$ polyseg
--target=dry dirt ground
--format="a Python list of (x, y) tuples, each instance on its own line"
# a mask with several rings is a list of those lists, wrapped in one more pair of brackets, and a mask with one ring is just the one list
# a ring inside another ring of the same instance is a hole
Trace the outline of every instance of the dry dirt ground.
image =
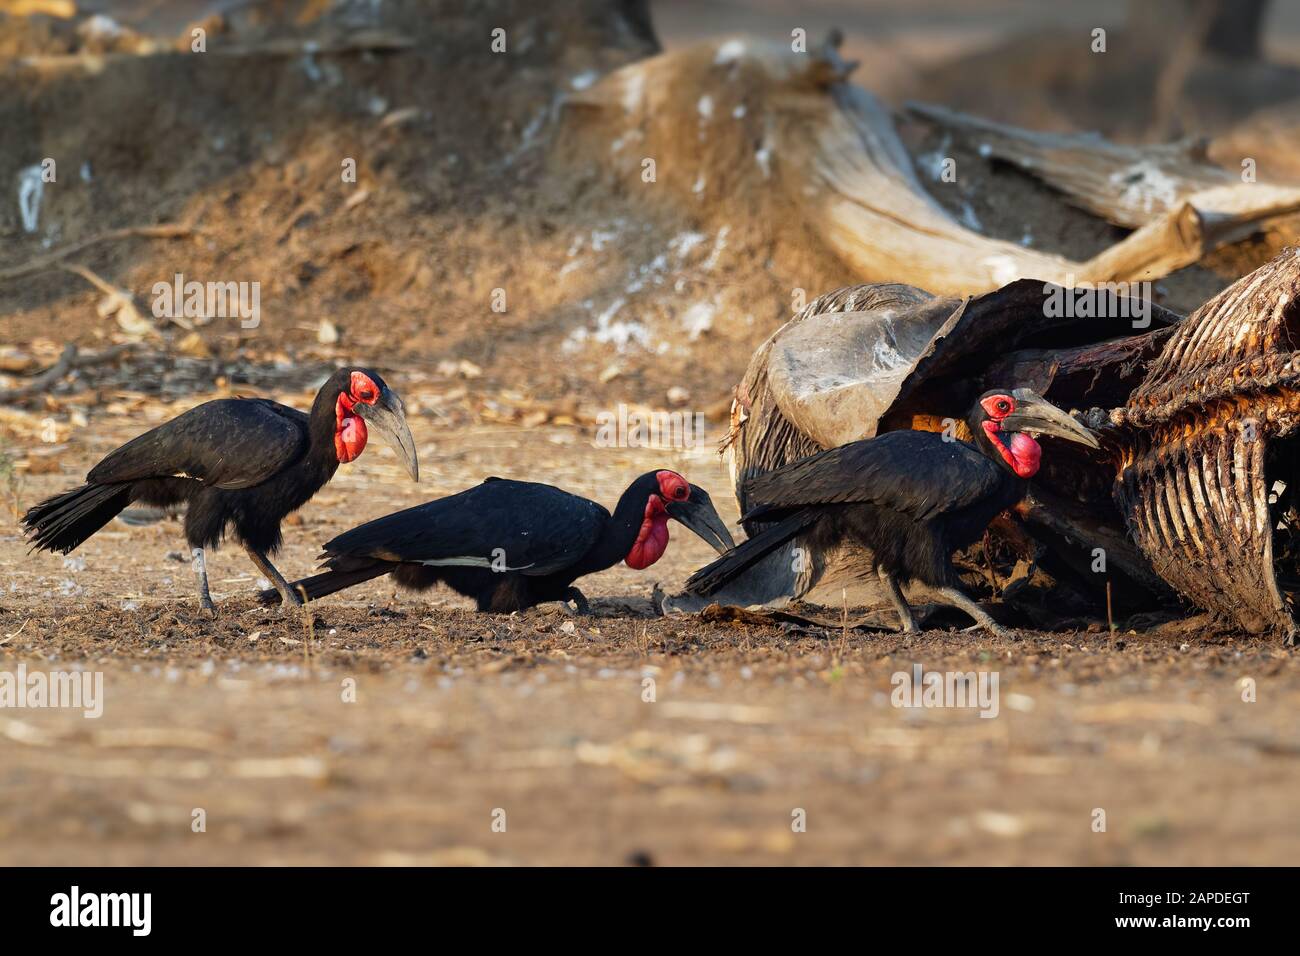
[[(475, 615), (455, 594), (400, 595), (380, 581), (317, 604), (308, 618), (254, 606), (252, 569), (238, 550), (220, 551), (210, 562), (220, 619), (198, 615), (176, 522), (134, 528), (115, 523), (70, 557), (27, 554), (9, 516), (0, 532), (0, 671), (82, 669), (104, 672), (104, 715), (94, 720), (68, 710), (0, 710), (0, 864), (632, 864), (1286, 864), (1300, 851), (1292, 798), (1300, 777), (1300, 667), (1284, 648), (1191, 625), (1144, 633), (1021, 633), (1014, 642), (954, 631), (913, 635), (724, 624), (648, 617), (603, 601), (592, 618), (576, 618), (554, 605), (511, 617)], [(427, 416), (416, 423), (425, 478), (418, 487), (403, 479), (391, 452), (377, 445), (341, 473), (287, 528), (283, 571), (307, 572), (317, 544), (350, 524), (466, 485), (487, 474), (527, 476), (534, 472), (610, 504), (635, 473), (668, 464), (713, 490), (727, 520), (735, 518), (725, 475), (710, 449), (687, 452), (593, 448), (590, 429), (479, 424), (443, 428)], [(1000, 676), (999, 716), (984, 720), (972, 710), (894, 708), (890, 676), (919, 662), (928, 670), (993, 670)], [(27, 474), (17, 491), (21, 504), (72, 483), (102, 452), (141, 428), (139, 416), (118, 415), (77, 433), (57, 457), (59, 473)], [(710, 552), (684, 532), (650, 572), (619, 568), (584, 582), (589, 596), (647, 598), (655, 581), (672, 590)], [(1257, 702), (1242, 701), (1242, 677), (1256, 681)], [(207, 831), (193, 833), (194, 810), (203, 809)], [(1106, 832), (1092, 830), (1097, 808), (1106, 811)], [(800, 808), (807, 830), (791, 829)]]

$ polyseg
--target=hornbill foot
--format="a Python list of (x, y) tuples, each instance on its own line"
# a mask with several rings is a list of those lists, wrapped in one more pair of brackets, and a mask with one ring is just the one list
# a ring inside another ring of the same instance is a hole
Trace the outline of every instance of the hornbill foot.
[(1017, 633), (1000, 625), (990, 619), (987, 623), (981, 622), (962, 629), (962, 633), (967, 633), (982, 629), (989, 631), (993, 635), (1003, 638), (1013, 640), (1017, 639)]
[(202, 548), (191, 548), (192, 566), (194, 570), (199, 594), (200, 611), (213, 620), (217, 618), (217, 610), (210, 596), (204, 552)]
[(282, 602), (285, 607), (300, 607), (305, 603), (304, 599), (272, 564), (265, 554), (246, 546), (245, 549), (253, 563), (272, 584), (281, 597)]
[(570, 587), (565, 594), (566, 601), (572, 601), (578, 614), (586, 616), (591, 614), (591, 608), (584, 594), (577, 587)]
[(948, 605), (963, 611), (977, 622), (976, 626), (982, 627), (996, 636), (1006, 638), (1013, 638), (1013, 632), (1001, 626), (970, 598), (957, 588), (947, 587), (931, 588), (931, 593)]
[(907, 602), (896, 579), (882, 568), (877, 568), (877, 576), (886, 589), (900, 620), (900, 632), (905, 633), (916, 633), (920, 630), (916, 623), (910, 606)]

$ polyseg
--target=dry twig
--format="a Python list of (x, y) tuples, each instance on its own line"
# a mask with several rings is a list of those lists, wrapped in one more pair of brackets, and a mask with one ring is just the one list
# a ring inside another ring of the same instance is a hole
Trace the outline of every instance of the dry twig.
[(171, 239), (187, 237), (197, 231), (192, 225), (172, 223), (149, 226), (126, 227), (107, 231), (72, 243), (62, 248), (37, 257), (23, 264), (0, 271), (0, 283), (36, 274), (59, 265), (67, 257), (99, 244), (134, 237)]

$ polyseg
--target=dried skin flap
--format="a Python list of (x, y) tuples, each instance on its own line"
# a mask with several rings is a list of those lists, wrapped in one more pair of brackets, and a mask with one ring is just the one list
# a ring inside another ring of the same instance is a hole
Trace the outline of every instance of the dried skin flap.
[[(1067, 326), (1090, 329), (1101, 340), (1124, 335), (1127, 320), (1052, 317), (1044, 307), (1044, 283), (1023, 279), (997, 290), (962, 301), (953, 297), (932, 298), (921, 290), (895, 285), (857, 287), (842, 313), (830, 296), (818, 300), (779, 331), (756, 354), (746, 381), (756, 380), (755, 365), (765, 373), (767, 390), (779, 413), (802, 435), (824, 449), (876, 434), (883, 419), (891, 413), (961, 416), (980, 389), (976, 381), (1028, 336)], [(1023, 356), (1010, 381), (1047, 394), (1056, 371), (1055, 353), (1050, 350)], [(1153, 304), (1150, 321), (1155, 329), (1172, 323), (1174, 315)], [(956, 397), (945, 391), (949, 384), (965, 380), (968, 393)], [(1115, 299), (1106, 299), (1106, 315), (1121, 315)], [(936, 380), (947, 384), (935, 391)]]
[(767, 370), (773, 395), (781, 412), (800, 431), (824, 447), (833, 447), (875, 434), (878, 423), (895, 400), (908, 375), (936, 333), (941, 330), (946, 317), (932, 310), (885, 308), (881, 310), (823, 314), (814, 322), (802, 322), (789, 327), (773, 342)]

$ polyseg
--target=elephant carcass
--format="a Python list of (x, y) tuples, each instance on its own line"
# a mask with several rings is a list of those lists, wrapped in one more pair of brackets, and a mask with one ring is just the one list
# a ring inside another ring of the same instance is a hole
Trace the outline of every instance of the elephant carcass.
[(1300, 413), (1300, 251), (1293, 247), (1209, 300), (1176, 329), (1146, 377), (1124, 406), (1109, 413), (1112, 429), (1102, 429), (1105, 440), (1116, 450), (1118, 473), (1114, 494), (1133, 536), (1157, 572), (1194, 604), (1251, 633), (1275, 633), (1294, 643), (1298, 631), (1291, 610), (1300, 547), (1295, 508), (1300, 452), (1295, 439)]
[[(909, 285), (883, 284), (851, 286), (820, 296), (758, 348), (737, 390), (724, 451), (729, 455), (740, 511), (745, 512), (744, 480), (819, 450), (899, 428), (965, 431), (964, 416), (978, 395), (992, 387), (1029, 386), (1066, 408), (1122, 405), (1181, 317), (1158, 306), (1107, 290), (1095, 290), (1087, 315), (1063, 304), (1070, 290), (1021, 279), (995, 291), (971, 298), (937, 297)], [(1107, 461), (1081, 448), (1045, 438), (1044, 468), (1018, 518), (1018, 527), (1004, 527), (1022, 550), (1028, 545), (1052, 565), (1051, 571), (1103, 596), (1108, 575), (1145, 601), (1168, 592), (1139, 551), (1125, 539), (1124, 523), (1111, 497), (1114, 470)], [(707, 604), (779, 607), (793, 599), (839, 608), (842, 602), (868, 609), (864, 622), (893, 626), (893, 617), (866, 552), (854, 547), (821, 554), (798, 537), (708, 599), (677, 594), (664, 606), (672, 610), (697, 610)], [(1108, 574), (1092, 575), (1092, 555), (1097, 546), (1106, 549)]]

